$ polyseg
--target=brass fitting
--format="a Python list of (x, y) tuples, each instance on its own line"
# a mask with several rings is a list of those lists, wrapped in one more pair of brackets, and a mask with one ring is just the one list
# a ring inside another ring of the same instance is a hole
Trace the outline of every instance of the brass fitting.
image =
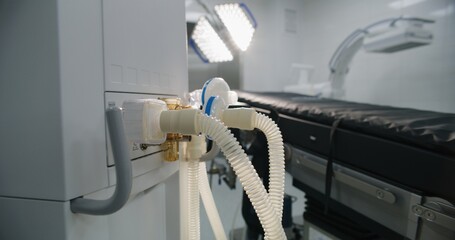
[[(181, 134), (175, 133), (168, 133), (166, 139), (166, 141), (162, 144), (161, 145), (162, 150), (164, 151), (164, 157), (165, 161), (171, 161), (169, 162), (175, 161), (179, 159), (179, 143), (180, 141), (184, 141), (188, 139), (188, 136), (185, 136)], [(180, 98), (159, 98), (166, 103), (169, 110), (180, 110), (188, 108), (187, 106), (183, 106), (182, 107)]]

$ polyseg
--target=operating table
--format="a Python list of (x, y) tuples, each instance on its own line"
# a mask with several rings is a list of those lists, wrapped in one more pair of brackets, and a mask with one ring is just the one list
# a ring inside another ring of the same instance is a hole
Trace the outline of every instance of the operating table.
[(305, 228), (304, 233), (306, 239), (455, 239), (455, 114), (442, 113), (358, 103), (313, 97), (293, 93), (275, 92), (260, 93), (256, 92), (237, 91), (240, 101), (268, 115), (277, 122), (287, 147), (287, 156), (290, 160), (287, 167), (293, 178), (293, 185), (305, 192), (307, 201), (304, 213)]

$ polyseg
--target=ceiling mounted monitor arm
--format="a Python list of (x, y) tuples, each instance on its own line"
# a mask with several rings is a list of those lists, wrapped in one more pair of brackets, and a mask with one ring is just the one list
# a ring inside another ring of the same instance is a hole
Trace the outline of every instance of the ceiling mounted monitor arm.
[[(399, 17), (397, 18), (391, 18), (380, 20), (369, 25), (362, 29), (358, 29), (353, 32), (346, 38), (343, 41), (338, 47), (332, 56), (330, 62), (329, 61), (330, 75), (329, 80), (331, 84), (331, 97), (336, 98), (343, 98), (345, 95), (345, 91), (344, 86), (345, 78), (349, 70), (349, 66), (354, 56), (364, 45), (364, 39), (372, 34), (373, 29), (380, 26), (385, 26), (387, 31), (382, 31), (376, 35), (380, 35), (388, 32), (392, 29), (396, 28), (396, 23), (399, 21), (408, 21), (422, 25), (426, 23), (434, 23), (433, 20), (411, 17)], [(428, 44), (431, 42), (432, 36), (430, 32), (424, 42), (413, 42), (413, 44), (408, 44), (410, 40), (398, 39), (401, 41), (396, 41), (393, 43), (386, 43), (391, 45), (387, 48), (379, 49), (368, 49), (366, 50), (377, 52), (393, 52)], [(394, 44), (397, 46), (392, 46)]]

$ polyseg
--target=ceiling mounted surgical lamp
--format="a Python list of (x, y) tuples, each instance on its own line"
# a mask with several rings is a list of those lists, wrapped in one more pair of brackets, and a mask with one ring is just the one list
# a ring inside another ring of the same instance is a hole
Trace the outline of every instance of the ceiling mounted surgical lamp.
[(195, 51), (202, 61), (206, 63), (232, 61), (234, 56), (225, 43), (220, 37), (207, 18), (204, 16), (198, 19), (198, 22), (194, 28), (193, 32), (189, 41), (190, 45)]
[(243, 51), (247, 50), (250, 44), (257, 25), (256, 21), (248, 7), (243, 3), (231, 3), (218, 5), (214, 7), (216, 15), (221, 21), (223, 25), (227, 31), (229, 36), (231, 40), (239, 50)]
[(344, 86), (345, 78), (349, 70), (349, 65), (356, 53), (363, 47), (368, 52), (387, 53), (391, 53), (430, 44), (432, 43), (433, 35), (430, 30), (424, 28), (425, 24), (433, 23), (436, 21), (421, 18), (409, 17), (399, 17), (381, 20), (369, 25), (364, 28), (356, 30), (347, 37), (339, 46), (334, 53), (329, 63), (329, 67), (331, 72), (329, 80), (331, 85), (331, 97), (338, 98), (343, 98), (345, 94)]
[(208, 63), (231, 61), (233, 60), (233, 52), (240, 51), (246, 51), (251, 43), (257, 24), (256, 20), (247, 6), (243, 3), (232, 3), (216, 5), (214, 8), (214, 15), (209, 11), (206, 5), (198, 1), (209, 15), (200, 17), (196, 24), (189, 40), (189, 44), (194, 50), (203, 62)]

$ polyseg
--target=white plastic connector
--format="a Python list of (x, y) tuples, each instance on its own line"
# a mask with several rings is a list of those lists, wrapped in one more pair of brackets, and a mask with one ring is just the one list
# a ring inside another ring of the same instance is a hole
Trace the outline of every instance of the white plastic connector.
[(224, 79), (220, 78), (212, 78), (205, 82), (205, 83), (202, 89), (201, 96), (202, 105), (205, 105), (210, 97), (213, 96), (218, 96), (224, 100), (226, 102), (228, 101), (229, 97), (229, 93), (230, 89), (228, 84), (226, 83)]
[(160, 123), (159, 128), (160, 126), (161, 131), (168, 133), (194, 134), (199, 134), (196, 127), (196, 119), (198, 114), (200, 114), (200, 111), (196, 109), (183, 109), (185, 110), (171, 111), (162, 111), (160, 118)]
[(255, 110), (251, 108), (238, 108), (236, 109), (227, 109), (222, 113), (222, 117), (221, 120), (226, 126), (245, 130), (253, 130), (255, 127), (255, 122), (257, 114)]
[(233, 91), (231, 91), (229, 86), (223, 78), (212, 78), (205, 82), (201, 92), (201, 97), (200, 97), (202, 105), (205, 105), (210, 97), (215, 96), (217, 96), (221, 98), (228, 105), (234, 104), (238, 101), (238, 97), (236, 93)]
[(234, 104), (238, 102), (238, 94), (234, 91), (230, 91), (228, 92), (229, 98), (228, 104), (230, 105)]
[(185, 151), (184, 151), (183, 155), (183, 159), (187, 160), (194, 159), (200, 159), (202, 155), (206, 154), (206, 144), (205, 137), (202, 135), (191, 135), (191, 139), (190, 140), (186, 145)]
[(155, 144), (162, 144), (166, 139), (166, 133), (161, 130), (159, 121), (160, 119), (161, 112), (168, 110), (166, 103), (163, 101), (155, 99), (139, 99), (135, 100), (129, 100), (124, 102), (122, 108), (123, 108), (125, 129), (127, 137), (130, 141), (138, 143)]
[(222, 112), (226, 109), (227, 109), (228, 106), (223, 99), (218, 96), (211, 96), (208, 100), (206, 104), (204, 104), (203, 109), (202, 108), (203, 113), (209, 116), (212, 116), (218, 119), (221, 119)]

